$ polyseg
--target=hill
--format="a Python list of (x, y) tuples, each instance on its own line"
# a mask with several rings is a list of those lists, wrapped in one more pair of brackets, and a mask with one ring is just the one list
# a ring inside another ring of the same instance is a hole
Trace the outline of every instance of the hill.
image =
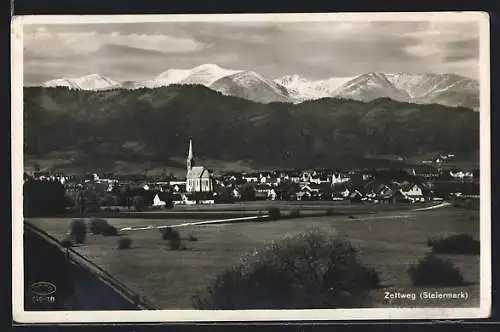
[(185, 156), (189, 136), (194, 140), (196, 156), (221, 161), (248, 161), (256, 166), (303, 167), (356, 167), (381, 162), (375, 159), (367, 160), (367, 156), (396, 155), (408, 158), (435, 152), (450, 152), (467, 159), (474, 159), (479, 149), (479, 113), (463, 108), (452, 108), (434, 104), (426, 105), (397, 102), (384, 97), (370, 102), (341, 99), (322, 99), (299, 104), (281, 103), (263, 104), (225, 95), (200, 85), (171, 85), (166, 87), (151, 89), (142, 88), (133, 90), (118, 89), (101, 91), (71, 90), (67, 88), (24, 87), (24, 138), (25, 154), (40, 157), (47, 156), (56, 151), (76, 151), (82, 161), (107, 162), (111, 160), (137, 162), (164, 162)]

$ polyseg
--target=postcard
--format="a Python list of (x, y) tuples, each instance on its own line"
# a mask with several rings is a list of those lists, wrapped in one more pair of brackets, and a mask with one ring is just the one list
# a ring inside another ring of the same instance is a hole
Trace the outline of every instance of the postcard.
[(487, 318), (491, 308), (490, 85), (489, 14), (478, 12), (407, 13), (219, 14), (189, 15), (21, 16), (12, 19), (12, 89), (13, 319), (18, 323), (251, 322)]

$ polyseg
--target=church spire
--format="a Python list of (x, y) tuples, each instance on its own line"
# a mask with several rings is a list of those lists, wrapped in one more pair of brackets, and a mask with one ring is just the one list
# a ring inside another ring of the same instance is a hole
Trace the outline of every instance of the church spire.
[(187, 166), (188, 170), (192, 168), (194, 165), (194, 160), (192, 144), (192, 140), (190, 138), (189, 143), (189, 148), (187, 160)]

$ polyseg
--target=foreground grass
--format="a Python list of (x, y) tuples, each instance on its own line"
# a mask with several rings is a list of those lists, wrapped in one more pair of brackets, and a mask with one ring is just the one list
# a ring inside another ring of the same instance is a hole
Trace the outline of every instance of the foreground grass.
[[(191, 308), (190, 299), (196, 289), (203, 289), (218, 274), (237, 261), (242, 254), (286, 235), (299, 234), (309, 227), (344, 236), (354, 245), (360, 248), (360, 259), (379, 271), (382, 286), (413, 289), (406, 273), (407, 264), (418, 259), (428, 252), (427, 238), (467, 232), (477, 239), (479, 235), (479, 217), (477, 211), (466, 211), (450, 208), (419, 212), (380, 213), (376, 215), (358, 216), (353, 219), (340, 216), (303, 218), (264, 223), (249, 223), (203, 226), (189, 226), (178, 229), (184, 239), (193, 234), (200, 241), (192, 242), (185, 241), (187, 251), (170, 251), (166, 242), (162, 240), (158, 230), (131, 231), (126, 234), (133, 240), (133, 250), (116, 250), (116, 238), (89, 235), (86, 244), (74, 249), (90, 259), (162, 309), (174, 309)], [(462, 272), (466, 281), (474, 284), (468, 291), (474, 294), (478, 293), (479, 273), (479, 256), (442, 255), (451, 259)], [(33, 223), (57, 238), (63, 239), (70, 219), (32, 219)], [(109, 223), (119, 229), (125, 227), (184, 223), (183, 219), (156, 220), (134, 219), (108, 219)], [(392, 306), (383, 299), (382, 289), (372, 292), (374, 305), (378, 307)], [(446, 306), (442, 301), (429, 306)], [(422, 302), (406, 304), (410, 306), (419, 306)], [(478, 297), (470, 296), (470, 302)], [(453, 303), (458, 306), (463, 305), (458, 302)]]

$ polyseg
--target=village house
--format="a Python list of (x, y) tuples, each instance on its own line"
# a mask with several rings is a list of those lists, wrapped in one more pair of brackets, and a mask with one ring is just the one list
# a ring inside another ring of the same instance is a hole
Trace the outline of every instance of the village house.
[(298, 201), (299, 200), (305, 200), (315, 198), (319, 198), (320, 196), (320, 187), (319, 185), (310, 183), (311, 184), (306, 184), (302, 185), (296, 195)]
[(300, 182), (305, 183), (310, 183), (313, 176), (311, 172), (307, 171), (303, 171), (300, 175)]
[(401, 186), (401, 187), (400, 191), (402, 195), (412, 203), (417, 202), (422, 202), (426, 199), (424, 199), (424, 194), (422, 186), (419, 185), (414, 183), (406, 183)]
[(248, 173), (243, 175), (243, 179), (248, 183), (254, 183), (259, 182), (260, 176), (258, 173)]
[(472, 179), (473, 177), (473, 172), (468, 171), (452, 170), (451, 170), (450, 169), (449, 174), (452, 178), (457, 180)]
[(319, 184), (330, 183), (331, 183), (330, 177), (328, 175), (320, 174), (316, 174), (311, 177), (309, 183)]
[(409, 169), (407, 169), (407, 173), (410, 175), (421, 178), (426, 179), (437, 179), (440, 175), (440, 173), (438, 169), (434, 167), (421, 165), (422, 166), (417, 166), (413, 168)]
[(363, 201), (364, 200), (364, 196), (359, 190), (355, 189), (350, 193), (349, 198), (351, 202), (359, 203)]
[(255, 192), (255, 198), (258, 200), (268, 199), (268, 198), (270, 195), (270, 191), (273, 189), (270, 184), (263, 183), (259, 183), (261, 184), (257, 184), (254, 188)]
[(336, 184), (348, 182), (350, 179), (350, 177), (342, 174), (341, 172), (333, 172), (331, 176), (331, 184), (334, 185)]

